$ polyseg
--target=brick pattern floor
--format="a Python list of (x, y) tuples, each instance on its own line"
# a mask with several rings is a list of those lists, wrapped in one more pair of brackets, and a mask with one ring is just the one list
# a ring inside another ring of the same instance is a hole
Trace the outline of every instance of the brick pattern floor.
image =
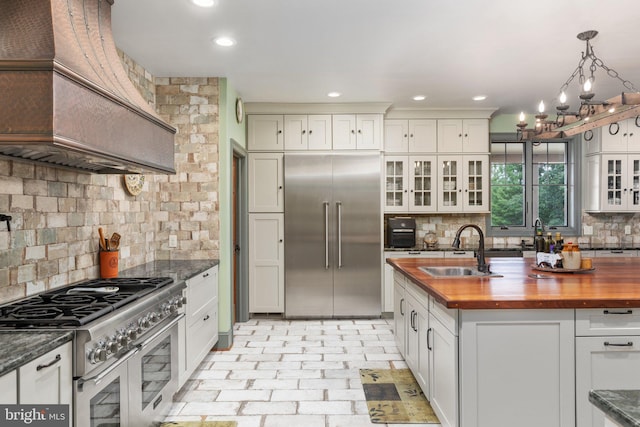
[[(380, 319), (368, 320), (291, 320), (253, 319), (247, 322), (236, 324), (234, 328), (234, 345), (229, 351), (211, 352), (177, 395), (167, 421), (175, 421), (226, 420), (236, 420), (239, 427), (355, 427), (386, 426), (370, 423), (359, 375), (359, 368), (407, 368), (394, 342), (391, 320)], [(433, 424), (411, 424), (412, 427), (441, 427)], [(395, 427), (408, 426), (387, 424)]]

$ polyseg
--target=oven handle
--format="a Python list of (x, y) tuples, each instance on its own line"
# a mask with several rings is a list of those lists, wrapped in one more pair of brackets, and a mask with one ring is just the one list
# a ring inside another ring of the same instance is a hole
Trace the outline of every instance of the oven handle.
[(141, 343), (136, 346), (139, 350), (141, 350), (146, 347), (153, 341), (175, 325), (182, 319), (185, 317), (185, 313), (181, 313), (170, 322), (166, 325), (160, 330), (155, 333), (150, 337)]
[(79, 386), (81, 390), (83, 385), (83, 384), (87, 382), (92, 382), (96, 385), (100, 383), (104, 378), (117, 369), (123, 364), (125, 363), (136, 354), (142, 350), (138, 346), (126, 353), (122, 356), (113, 364), (105, 370), (99, 374), (93, 377), (86, 379), (79, 379)]

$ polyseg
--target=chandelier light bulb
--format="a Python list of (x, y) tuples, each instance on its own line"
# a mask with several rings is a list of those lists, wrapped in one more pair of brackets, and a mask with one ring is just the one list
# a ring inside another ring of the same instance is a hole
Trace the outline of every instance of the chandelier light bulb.
[(544, 113), (545, 109), (545, 106), (543, 101), (540, 101), (540, 103), (538, 107), (538, 112), (540, 113)]
[(588, 93), (589, 92), (591, 91), (592, 87), (591, 79), (587, 79), (584, 84), (583, 87), (584, 92)]
[(525, 116), (524, 112), (521, 112), (519, 116), (519, 119), (521, 123), (525, 121)]
[(560, 103), (563, 105), (566, 103), (567, 99), (566, 93), (563, 91), (562, 91), (559, 98)]

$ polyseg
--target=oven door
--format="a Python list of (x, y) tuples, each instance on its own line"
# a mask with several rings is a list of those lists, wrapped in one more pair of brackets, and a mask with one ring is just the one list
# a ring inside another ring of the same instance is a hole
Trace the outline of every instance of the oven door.
[(80, 427), (98, 427), (107, 426), (114, 427), (127, 426), (129, 414), (128, 379), (128, 361), (134, 358), (141, 349), (135, 348), (125, 354), (113, 364), (103, 371), (92, 377), (79, 379), (74, 381), (74, 396), (75, 426)]
[(179, 314), (166, 323), (162, 328), (137, 346), (140, 350), (128, 363), (128, 372), (130, 388), (129, 393), (129, 426), (150, 426), (154, 423), (162, 422), (167, 415), (178, 387), (178, 323), (185, 315)]

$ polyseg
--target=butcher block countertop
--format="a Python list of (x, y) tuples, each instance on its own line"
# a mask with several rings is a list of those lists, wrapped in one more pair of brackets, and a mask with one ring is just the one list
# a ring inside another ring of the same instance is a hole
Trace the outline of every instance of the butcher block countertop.
[[(619, 258), (593, 258), (593, 271), (581, 273), (562, 273), (537, 271), (533, 269), (533, 260), (526, 258), (487, 258), (492, 273), (504, 276), (502, 277), (456, 278), (435, 278), (420, 270), (420, 266), (478, 266), (475, 259), (388, 258), (387, 263), (448, 308), (467, 309), (530, 309), (553, 308), (607, 308), (640, 307), (640, 257), (621, 257)], [(537, 279), (528, 276), (532, 274), (541, 274), (548, 278)]]

